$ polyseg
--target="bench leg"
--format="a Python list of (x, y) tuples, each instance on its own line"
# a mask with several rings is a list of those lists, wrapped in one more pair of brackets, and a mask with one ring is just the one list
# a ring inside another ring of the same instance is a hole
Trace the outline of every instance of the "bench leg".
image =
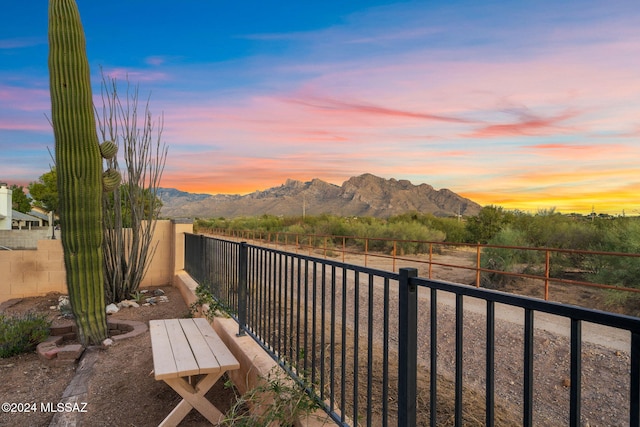
[(163, 379), (166, 383), (180, 395), (183, 399), (163, 421), (160, 425), (161, 427), (175, 426), (194, 408), (213, 424), (218, 425), (224, 416), (213, 404), (206, 399), (205, 395), (224, 373), (207, 374), (193, 388), (184, 378), (177, 378)]

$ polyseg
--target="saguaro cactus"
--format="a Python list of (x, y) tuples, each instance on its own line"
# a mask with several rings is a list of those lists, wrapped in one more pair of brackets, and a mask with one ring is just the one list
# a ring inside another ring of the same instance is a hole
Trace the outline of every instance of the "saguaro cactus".
[(79, 339), (83, 345), (98, 344), (108, 337), (104, 299), (104, 284), (102, 238), (102, 203), (103, 185), (102, 159), (96, 129), (90, 80), (90, 72), (86, 53), (84, 33), (77, 6), (74, 0), (49, 0), (49, 64), (52, 117), (55, 140), (55, 152), (60, 208), (61, 238), (63, 246), (67, 283), (72, 309), (76, 319)]

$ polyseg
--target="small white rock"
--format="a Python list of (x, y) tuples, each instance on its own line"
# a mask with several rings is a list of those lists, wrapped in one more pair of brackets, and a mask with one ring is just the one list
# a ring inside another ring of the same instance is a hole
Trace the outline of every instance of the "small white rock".
[(110, 338), (106, 338), (102, 343), (102, 347), (105, 348), (110, 346), (113, 345), (114, 341)]
[(109, 314), (117, 313), (119, 310), (119, 308), (113, 303), (106, 306), (106, 313)]
[(139, 305), (136, 301), (130, 300), (124, 300), (120, 302), (119, 302), (117, 306), (120, 308), (126, 308), (131, 307), (135, 308), (139, 307)]

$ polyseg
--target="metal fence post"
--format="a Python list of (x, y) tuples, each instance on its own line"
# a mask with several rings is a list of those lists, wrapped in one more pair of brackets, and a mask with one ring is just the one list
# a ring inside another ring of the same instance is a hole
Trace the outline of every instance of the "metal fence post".
[(209, 277), (205, 277), (204, 272), (205, 272), (204, 267), (205, 263), (207, 260), (206, 255), (208, 255), (205, 250), (206, 240), (204, 235), (200, 235), (198, 249), (198, 260), (196, 269), (198, 276), (196, 280), (202, 285), (208, 288), (209, 291), (211, 291), (211, 284), (209, 280), (208, 281)]
[(239, 330), (237, 336), (244, 336), (245, 332), (244, 328), (247, 323), (247, 287), (248, 265), (248, 246), (246, 242), (241, 242), (239, 247), (238, 266), (238, 316)]
[(399, 343), (398, 404), (398, 427), (416, 426), (417, 367), (417, 286), (411, 282), (411, 278), (418, 277), (418, 270), (414, 268), (400, 268), (399, 273), (399, 317), (398, 321), (399, 333)]

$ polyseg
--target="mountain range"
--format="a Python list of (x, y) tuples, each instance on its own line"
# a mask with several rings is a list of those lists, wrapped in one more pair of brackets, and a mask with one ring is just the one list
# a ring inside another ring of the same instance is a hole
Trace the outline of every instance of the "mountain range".
[(316, 179), (306, 182), (289, 179), (282, 185), (244, 195), (219, 194), (215, 195), (190, 193), (168, 188), (160, 188), (157, 193), (163, 203), (160, 215), (165, 218), (199, 218), (257, 216), (265, 214), (288, 216), (331, 214), (339, 216), (368, 216), (384, 218), (408, 212), (430, 213), (436, 216), (444, 217), (461, 215), (468, 216), (476, 215), (482, 207), (478, 204), (447, 189), (436, 190), (428, 184), (415, 185), (406, 180), (386, 179), (370, 174), (365, 174), (348, 179), (340, 186)]

